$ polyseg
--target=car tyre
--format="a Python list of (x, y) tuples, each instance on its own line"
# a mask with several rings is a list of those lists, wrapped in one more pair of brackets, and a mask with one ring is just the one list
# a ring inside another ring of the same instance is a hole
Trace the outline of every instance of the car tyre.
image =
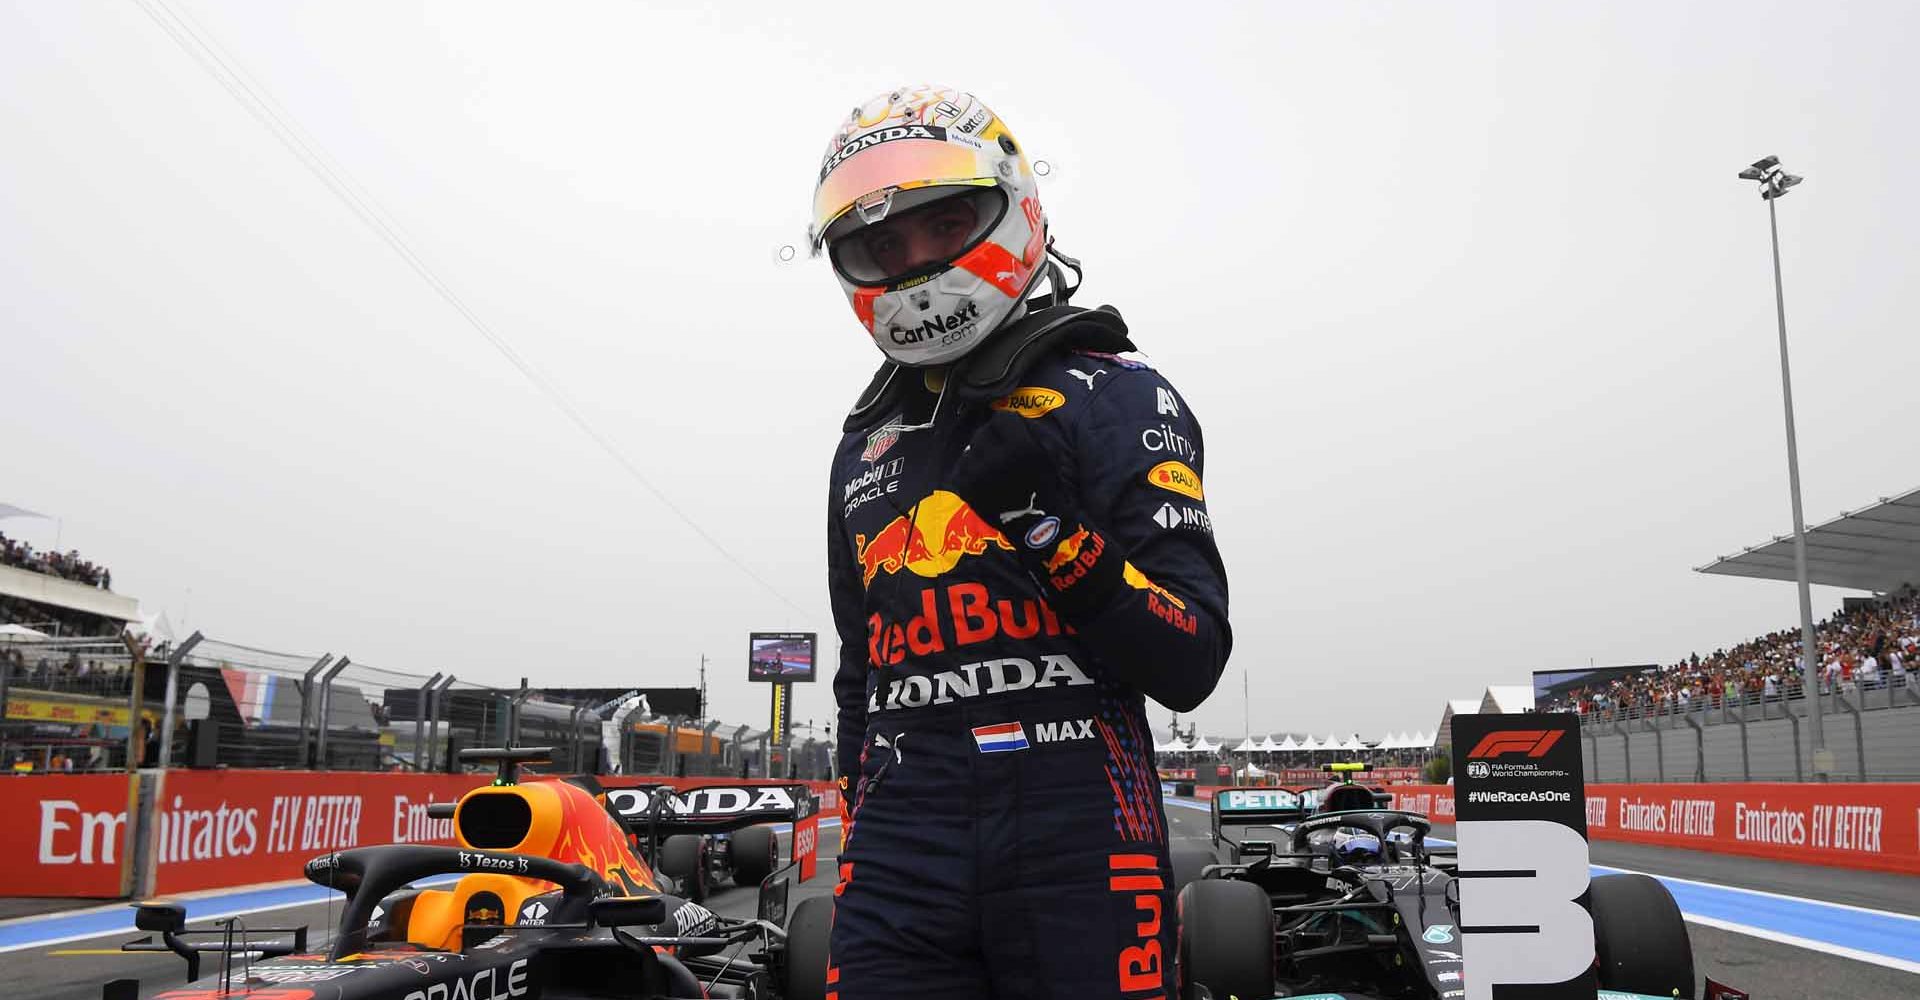
[(1650, 876), (1635, 874), (1596, 876), (1589, 885), (1589, 909), (1593, 920), (1600, 986), (1604, 989), (1689, 1000), (1696, 996), (1694, 964), (1688, 933), (1677, 904), (1665, 886)]
[(792, 912), (787, 928), (783, 1000), (825, 1000), (827, 993), (827, 971), (834, 902), (832, 896), (812, 896), (799, 902)]
[(1186, 847), (1173, 847), (1170, 856), (1173, 878), (1173, 890), (1176, 894), (1190, 884), (1201, 880), (1203, 870), (1208, 866), (1222, 863), (1216, 850), (1210, 847)]
[(1273, 910), (1268, 894), (1257, 884), (1233, 879), (1203, 879), (1187, 885), (1179, 894), (1179, 957), (1182, 981), (1189, 1000), (1201, 997), (1272, 997), (1275, 988)]
[(731, 834), (731, 854), (733, 881), (736, 886), (757, 887), (779, 864), (778, 843), (772, 826), (750, 826)]
[(684, 897), (696, 902), (704, 901), (707, 895), (708, 883), (707, 860), (707, 842), (704, 836), (688, 834), (669, 836), (661, 845), (659, 871), (674, 879)]

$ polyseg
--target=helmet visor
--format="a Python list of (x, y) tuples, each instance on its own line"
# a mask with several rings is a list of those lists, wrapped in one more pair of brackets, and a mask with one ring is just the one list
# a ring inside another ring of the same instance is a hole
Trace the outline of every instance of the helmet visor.
[(887, 189), (900, 190), (948, 184), (994, 183), (993, 166), (987, 153), (957, 143), (933, 139), (901, 139), (874, 144), (832, 166), (817, 185), (814, 201), (813, 233), (816, 244), (826, 238), (828, 227), (847, 214), (856, 202)]
[(828, 251), (834, 267), (846, 280), (865, 287), (891, 285), (942, 269), (980, 243), (998, 225), (1007, 209), (1008, 199), (998, 186), (956, 188), (957, 193), (897, 213), (890, 212), (878, 222), (850, 230), (830, 240)]

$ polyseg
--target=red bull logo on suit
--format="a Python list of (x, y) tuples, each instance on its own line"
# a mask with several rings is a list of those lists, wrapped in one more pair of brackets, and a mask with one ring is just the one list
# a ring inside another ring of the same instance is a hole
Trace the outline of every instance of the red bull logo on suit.
[(903, 570), (931, 579), (951, 571), (963, 556), (984, 554), (990, 546), (1012, 552), (1012, 546), (1002, 534), (953, 493), (938, 489), (912, 506), (907, 514), (896, 517), (871, 538), (859, 533), (855, 537), (856, 559), (862, 569), (863, 581), (868, 587), (880, 572), (897, 573)]

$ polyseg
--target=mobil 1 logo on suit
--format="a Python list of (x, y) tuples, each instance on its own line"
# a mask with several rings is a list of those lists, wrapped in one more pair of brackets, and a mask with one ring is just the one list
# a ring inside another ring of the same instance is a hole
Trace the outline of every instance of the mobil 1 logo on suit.
[(1594, 926), (1586, 906), (1589, 878), (1584, 787), (1577, 716), (1570, 714), (1455, 715), (1452, 727), (1459, 872), (1460, 934), (1466, 1000), (1553, 1000), (1577, 997), (1590, 1000), (1596, 993)]

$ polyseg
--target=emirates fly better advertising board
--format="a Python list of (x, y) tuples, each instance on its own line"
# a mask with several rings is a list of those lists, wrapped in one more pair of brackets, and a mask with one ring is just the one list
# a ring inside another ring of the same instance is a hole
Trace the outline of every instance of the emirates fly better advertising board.
[(1571, 714), (1485, 714), (1453, 717), (1453, 763), (1459, 867), (1459, 895), (1465, 1000), (1591, 1000), (1596, 994), (1593, 923), (1586, 907), (1589, 879), (1586, 810), (1578, 717)]

